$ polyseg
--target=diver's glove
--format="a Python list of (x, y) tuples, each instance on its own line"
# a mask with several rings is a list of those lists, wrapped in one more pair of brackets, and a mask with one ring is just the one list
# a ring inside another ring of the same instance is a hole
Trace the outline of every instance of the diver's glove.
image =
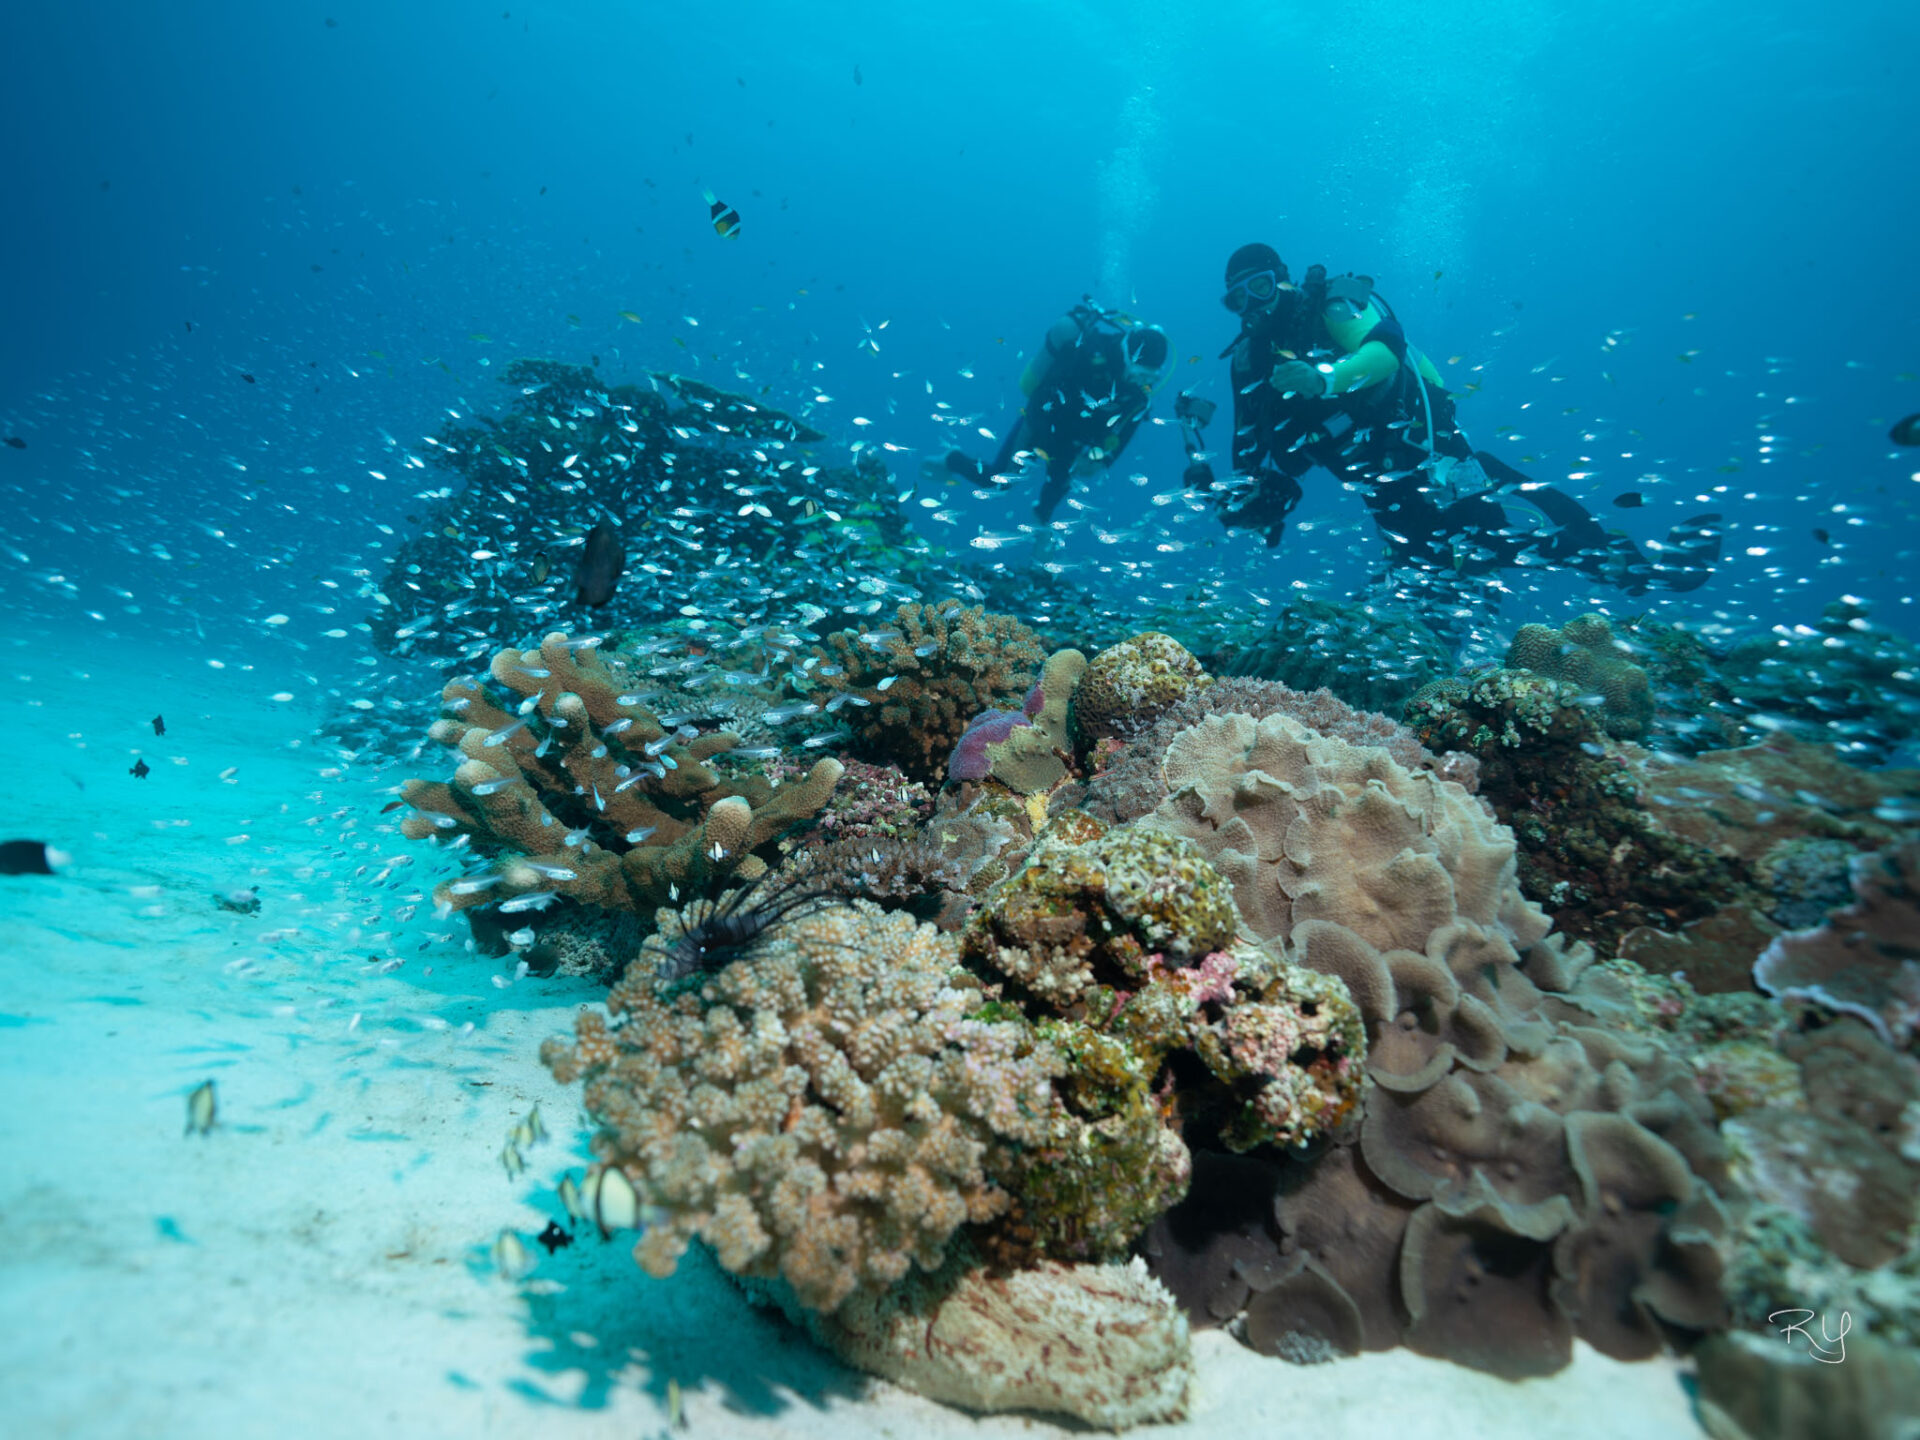
[(1186, 488), (1192, 490), (1204, 490), (1211, 489), (1215, 483), (1215, 473), (1211, 464), (1204, 460), (1195, 459), (1186, 467), (1183, 477)]
[(1325, 396), (1328, 386), (1328, 377), (1315, 366), (1306, 362), (1296, 360), (1284, 362), (1274, 367), (1269, 383), (1284, 396), (1292, 396), (1316, 399)]

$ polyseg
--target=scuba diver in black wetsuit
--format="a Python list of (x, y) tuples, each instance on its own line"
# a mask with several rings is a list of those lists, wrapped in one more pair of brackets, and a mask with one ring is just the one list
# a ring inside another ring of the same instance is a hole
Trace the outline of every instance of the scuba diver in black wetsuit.
[(1455, 421), (1453, 401), (1432, 363), (1408, 342), (1393, 312), (1363, 275), (1330, 276), (1316, 264), (1296, 287), (1276, 251), (1255, 243), (1234, 252), (1227, 265), (1225, 305), (1241, 317), (1241, 332), (1229, 349), (1234, 400), (1233, 481), (1218, 484), (1204, 459), (1187, 467), (1189, 487), (1212, 489), (1224, 525), (1264, 530), (1268, 546), (1278, 545), (1287, 516), (1301, 498), (1300, 478), (1315, 465), (1365, 485), (1365, 501), (1388, 548), (1391, 565), (1408, 567), (1464, 598), (1465, 582), (1511, 566), (1567, 566), (1635, 596), (1653, 588), (1685, 592), (1705, 583), (1721, 549), (1717, 513), (1683, 521), (1650, 558), (1622, 532), (1606, 530), (1574, 497), (1535, 481), (1471, 444)]
[(1149, 412), (1152, 391), (1167, 372), (1171, 355), (1164, 331), (1119, 312), (1102, 310), (1088, 297), (1049, 328), (1043, 346), (1022, 375), (1021, 387), (1027, 401), (992, 461), (985, 466), (955, 450), (946, 457), (946, 468), (970, 480), (996, 479), (1018, 470), (1022, 452), (1032, 451), (1045, 461), (1046, 479), (1035, 507), (1035, 516), (1044, 527), (1071, 487), (1073, 476), (1112, 466)]

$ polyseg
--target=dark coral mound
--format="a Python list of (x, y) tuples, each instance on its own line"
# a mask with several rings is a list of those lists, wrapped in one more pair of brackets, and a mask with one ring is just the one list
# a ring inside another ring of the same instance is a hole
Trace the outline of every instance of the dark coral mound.
[[(450, 421), (423, 450), (422, 462), (452, 483), (420, 494), (416, 534), (400, 543), (374, 597), (373, 641), (389, 654), (470, 662), (533, 628), (578, 618), (573, 575), (588, 530), (609, 520), (624, 538), (628, 570), (611, 604), (593, 613), (595, 624), (623, 628), (678, 616), (689, 603), (708, 615), (788, 596), (795, 604), (820, 592), (823, 579), (850, 571), (895, 582), (926, 547), (911, 536), (886, 469), (872, 451), (847, 464), (819, 432), (779, 410), (683, 376), (646, 372), (637, 383), (611, 383), (589, 367), (524, 358), (506, 366), (501, 378), (513, 397), (502, 414)], [(756, 563), (727, 565), (727, 556), (751, 552)]]
[(896, 766), (911, 779), (935, 787), (944, 781), (949, 756), (975, 716), (986, 710), (1019, 710), (1046, 655), (1031, 629), (1014, 618), (950, 601), (933, 605), (901, 604), (891, 623), (834, 632), (813, 650), (814, 664), (802, 667), (808, 696), (834, 712), (851, 733), (849, 748), (862, 759)]
[(1744, 868), (1690, 839), (1676, 835), (1642, 804), (1635, 777), (1608, 747), (1593, 705), (1583, 703), (1576, 687), (1526, 671), (1495, 670), (1426, 686), (1407, 706), (1407, 719), (1419, 741), (1432, 750), (1463, 750), (1479, 761), (1480, 793), (1516, 835), (1522, 890), (1551, 914), (1557, 928), (1611, 951), (1628, 929), (1650, 925), (1668, 931), (1712, 913), (1725, 898), (1742, 892)]

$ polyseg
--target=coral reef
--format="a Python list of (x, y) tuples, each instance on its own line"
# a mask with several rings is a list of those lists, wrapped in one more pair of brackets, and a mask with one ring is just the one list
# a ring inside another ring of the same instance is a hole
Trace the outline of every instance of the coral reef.
[(1656, 707), (1646, 671), (1633, 661), (1632, 652), (1615, 638), (1608, 618), (1594, 612), (1577, 617), (1558, 629), (1538, 623), (1520, 627), (1506, 655), (1505, 665), (1571, 684), (1598, 697), (1603, 725), (1609, 736), (1637, 739), (1646, 735)]
[(732, 733), (669, 732), (633, 695), (636, 677), (626, 660), (554, 633), (535, 650), (503, 650), (494, 657), (490, 676), (520, 702), (498, 700), (482, 686), (454, 681), (442, 691), (443, 715), (429, 733), (463, 757), (451, 782), (406, 781), (400, 795), (415, 811), (401, 825), (408, 838), (470, 838), (477, 853), (500, 858), (496, 869), (440, 885), (435, 900), (453, 910), (502, 901), (516, 909), (533, 909), (555, 896), (591, 906), (648, 913), (678, 889), (697, 887), (757, 860), (753, 852), (824, 807), (843, 769), (836, 759), (819, 760), (800, 781), (775, 788), (763, 775), (724, 781), (706, 762), (736, 746)]
[(1920, 840), (1910, 840), (1880, 852), (1856, 857), (1851, 870), (1856, 903), (1831, 914), (1821, 927), (1777, 936), (1753, 965), (1754, 980), (1767, 994), (1811, 1000), (1827, 1009), (1864, 1019), (1889, 1046), (1906, 1047), (1920, 1023)]
[(1759, 743), (1730, 750), (1707, 750), (1687, 760), (1630, 754), (1633, 776), (1663, 829), (1714, 854), (1758, 866), (1779, 864), (1775, 851), (1786, 844), (1801, 847), (1816, 839), (1843, 842), (1854, 849), (1873, 849), (1896, 840), (1920, 813), (1920, 769), (1863, 770), (1845, 761), (1835, 747), (1777, 734)]
[(1194, 845), (1127, 826), (1077, 847), (1044, 847), (1004, 885), (966, 931), (962, 946), (969, 960), (1011, 980), (1055, 1013), (1066, 1014), (1081, 1006), (1095, 985), (1134, 988), (1146, 982), (1148, 956), (1161, 955), (1184, 966), (1232, 944), (1236, 920), (1231, 893)]
[(1130, 734), (1151, 723), (1169, 708), (1212, 682), (1193, 655), (1173, 637), (1149, 630), (1099, 652), (1088, 665), (1072, 698), (1072, 727), (1077, 746), (1083, 750), (1103, 739)]
[(1627, 931), (1647, 924), (1669, 930), (1711, 913), (1718, 905), (1741, 894), (1744, 871), (1695, 838), (1669, 830), (1665, 809), (1654, 813), (1641, 804), (1640, 785), (1622, 757), (1608, 748), (1591, 706), (1583, 705), (1574, 687), (1524, 671), (1500, 669), (1426, 686), (1407, 706), (1408, 722), (1428, 749), (1464, 750), (1478, 759), (1480, 792), (1519, 841), (1519, 880), (1526, 896), (1546, 908), (1558, 928), (1610, 952)]
[(548, 1040), (541, 1056), (563, 1083), (585, 1080), (585, 1106), (601, 1125), (594, 1144), (600, 1166), (618, 1166), (659, 1217), (640, 1240), (635, 1256), (651, 1274), (669, 1274), (692, 1237), (704, 1238), (727, 1271), (787, 1281), (802, 1307), (832, 1312), (858, 1291), (881, 1292), (905, 1278), (913, 1266), (938, 1271), (957, 1230), (1002, 1215), (1010, 1198), (993, 1177), (1015, 1151), (1051, 1139), (1058, 1058), (1021, 1023), (977, 1017), (979, 991), (955, 984), (953, 942), (939, 932), (861, 901), (796, 918), (717, 973), (680, 987), (659, 982), (649, 956), (672, 939), (656, 935), (600, 1009), (581, 1012), (573, 1041)]
[(830, 1316), (811, 1319), (811, 1331), (847, 1363), (940, 1401), (983, 1413), (1018, 1410), (1067, 1415), (1085, 1424), (1113, 1430), (1183, 1418), (1193, 1375), (1187, 1319), (1137, 1258), (1132, 1263), (1064, 1265), (1049, 1261), (1002, 1277), (953, 1265), (940, 1276), (917, 1276), (881, 1297), (860, 1296)]
[(838, 715), (851, 731), (850, 747), (863, 759), (897, 766), (913, 780), (932, 786), (944, 780), (950, 754), (974, 718), (984, 711), (1012, 709), (1025, 698), (1044, 653), (1031, 630), (1014, 618), (948, 602), (937, 605), (900, 605), (891, 626), (833, 632), (796, 671), (796, 685)]

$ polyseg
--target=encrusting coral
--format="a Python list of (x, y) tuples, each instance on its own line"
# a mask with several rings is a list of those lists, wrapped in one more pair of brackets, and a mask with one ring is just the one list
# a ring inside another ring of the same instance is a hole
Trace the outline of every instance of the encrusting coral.
[(1337, 981), (1291, 966), (1237, 937), (1239, 922), (1227, 884), (1193, 845), (1169, 835), (1127, 825), (1074, 845), (1042, 838), (1020, 870), (990, 892), (962, 934), (962, 956), (1002, 1003), (1019, 1005), (1065, 1062), (1059, 1089), (1070, 1112), (1088, 1124), (1087, 1139), (1024, 1161), (1015, 1184), (1041, 1251), (1070, 1258), (1104, 1258), (1120, 1251), (1187, 1188), (1188, 1152), (1172, 1125), (1176, 1111), (1190, 1132), (1215, 1135), (1232, 1148), (1298, 1144), (1336, 1130), (1358, 1106), (1362, 1039), (1358, 1014)]
[(1031, 630), (1016, 619), (950, 601), (935, 605), (901, 604), (891, 626), (832, 632), (797, 671), (802, 685), (851, 730), (850, 748), (862, 758), (899, 767), (911, 779), (933, 786), (945, 779), (948, 757), (972, 720), (983, 711), (1014, 708), (1024, 699), (1045, 653)]
[(456, 681), (442, 691), (443, 715), (429, 733), (463, 757), (451, 782), (406, 781), (400, 797), (415, 810), (400, 827), (410, 839), (471, 837), (477, 852), (501, 857), (496, 870), (441, 884), (435, 899), (452, 910), (547, 894), (590, 906), (648, 913), (675, 893), (760, 864), (752, 852), (823, 808), (843, 770), (838, 760), (820, 759), (800, 781), (777, 787), (758, 774), (725, 781), (705, 763), (739, 743), (729, 732), (668, 731), (634, 694), (639, 682), (625, 660), (554, 633), (535, 650), (504, 649), (491, 661), (491, 678), (521, 701), (499, 701), (482, 686)]
[(881, 1297), (858, 1297), (830, 1316), (809, 1318), (809, 1329), (848, 1363), (937, 1400), (981, 1412), (1024, 1410), (1061, 1413), (1107, 1430), (1181, 1418), (1193, 1377), (1188, 1321), (1165, 1289), (1137, 1258), (1129, 1263), (1065, 1265), (1050, 1261), (1003, 1276), (953, 1264), (944, 1275), (914, 1278)]
[(636, 1246), (636, 1259), (653, 1275), (669, 1275), (692, 1237), (703, 1238), (724, 1268), (742, 1276), (784, 1280), (805, 1309), (833, 1312), (858, 1291), (881, 1292), (904, 1279), (914, 1265), (938, 1271), (957, 1230), (1002, 1215), (1011, 1199), (994, 1178), (1015, 1148), (1040, 1146), (1051, 1137), (1058, 1057), (1021, 1024), (977, 1017), (979, 991), (955, 982), (953, 941), (932, 928), (857, 900), (797, 917), (716, 973), (686, 984), (666, 985), (654, 973), (675, 935), (670, 915), (600, 1009), (579, 1014), (574, 1039), (546, 1041), (541, 1056), (562, 1083), (585, 1080), (585, 1106), (601, 1125), (594, 1144), (600, 1166), (618, 1166), (658, 1217)]

